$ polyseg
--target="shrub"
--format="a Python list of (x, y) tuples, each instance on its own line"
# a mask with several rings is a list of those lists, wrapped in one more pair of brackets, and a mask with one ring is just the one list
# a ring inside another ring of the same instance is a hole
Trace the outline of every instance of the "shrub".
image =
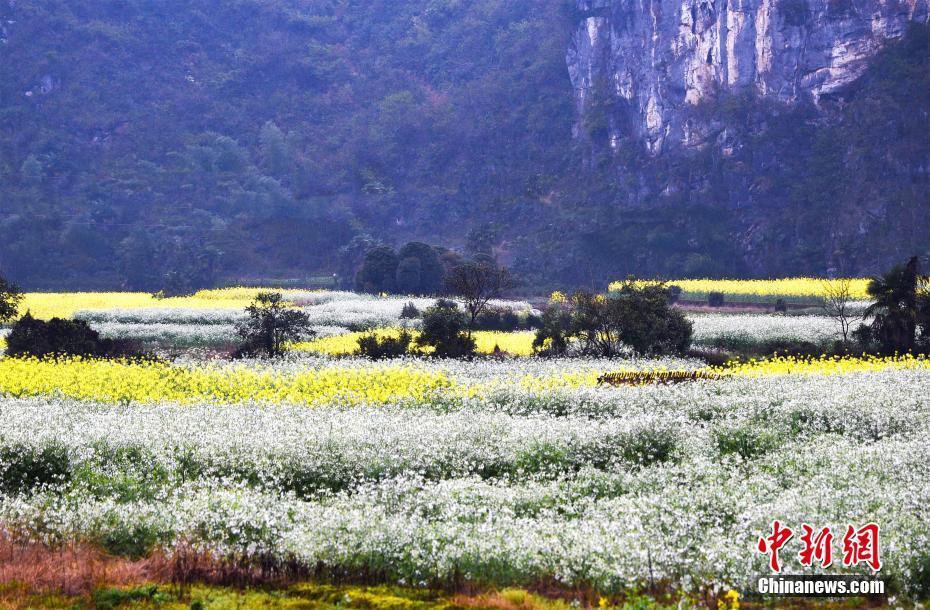
[(787, 313), (787, 305), (784, 299), (778, 298), (774, 306), (774, 311), (780, 313)]
[(441, 298), (424, 312), (421, 334), (416, 340), (416, 344), (421, 347), (434, 347), (434, 355), (438, 357), (458, 358), (474, 356), (476, 346), (475, 341), (465, 332), (467, 325), (466, 317), (459, 309), (457, 303)]
[(114, 610), (122, 606), (134, 604), (137, 602), (154, 601), (159, 597), (157, 585), (146, 585), (130, 589), (107, 588), (95, 590), (92, 596), (93, 607), (99, 610)]
[(570, 308), (560, 301), (553, 301), (548, 305), (541, 318), (536, 335), (533, 342), (533, 347), (537, 354), (543, 356), (559, 356), (567, 353), (572, 332), (572, 314)]
[(358, 354), (369, 358), (375, 360), (400, 357), (406, 355), (409, 351), (410, 346), (413, 340), (412, 335), (404, 328), (397, 337), (385, 336), (380, 338), (374, 334), (363, 336), (358, 339)]
[(413, 302), (407, 302), (403, 307), (400, 315), (401, 319), (415, 319), (421, 317), (421, 313)]
[(238, 333), (245, 341), (236, 352), (235, 357), (259, 355), (274, 357), (283, 355), (285, 343), (315, 336), (315, 332), (311, 330), (309, 318), (307, 313), (285, 302), (281, 293), (262, 292), (258, 294), (252, 304), (245, 309), (249, 317), (238, 326)]
[(725, 300), (724, 293), (715, 291), (708, 294), (708, 305), (712, 307), (723, 307)]
[(41, 485), (55, 485), (67, 482), (71, 475), (71, 467), (69, 455), (65, 447), (53, 444), (39, 448), (20, 445), (4, 447), (0, 451), (0, 487), (5, 493), (12, 494), (33, 490)]
[(747, 426), (738, 426), (736, 427), (714, 430), (714, 442), (721, 456), (733, 454), (739, 455), (743, 460), (750, 460), (776, 450), (783, 440), (774, 432)]
[(677, 303), (680, 299), (681, 295), (683, 291), (681, 287), (676, 285), (671, 285), (667, 287), (669, 303), (673, 304)]
[(12, 356), (32, 356), (36, 357), (57, 356), (82, 356), (111, 358), (120, 357), (137, 357), (143, 355), (137, 344), (124, 340), (103, 339), (84, 320), (68, 320), (55, 317), (48, 321), (37, 320), (28, 313), (14, 324), (7, 338), (7, 355)]
[(18, 287), (1, 276), (0, 277), (0, 324), (8, 322), (14, 319), (17, 314), (19, 305), (23, 297)]
[(642, 284), (631, 278), (621, 284), (617, 291), (609, 295), (595, 295), (583, 292), (575, 293), (569, 301), (561, 298), (550, 303), (545, 313), (533, 344), (538, 353), (546, 355), (564, 354), (573, 342), (581, 352), (587, 355), (612, 357), (628, 348), (640, 355), (686, 354), (689, 347), (693, 330), (691, 324), (681, 311), (670, 306), (668, 292), (663, 283)]

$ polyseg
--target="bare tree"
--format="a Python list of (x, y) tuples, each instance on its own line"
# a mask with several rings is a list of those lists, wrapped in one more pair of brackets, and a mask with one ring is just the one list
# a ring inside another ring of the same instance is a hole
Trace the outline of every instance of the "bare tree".
[(501, 296), (502, 292), (512, 285), (511, 277), (508, 270), (490, 261), (483, 260), (478, 262), (461, 264), (450, 270), (445, 279), (446, 288), (451, 293), (462, 298), (469, 317), (469, 336), (478, 316), (487, 306), (490, 300)]
[(842, 340), (844, 347), (848, 346), (850, 329), (854, 320), (860, 317), (853, 314), (851, 306), (851, 280), (844, 278), (839, 279), (827, 280), (822, 281), (823, 297), (821, 304), (821, 309), (840, 326)]

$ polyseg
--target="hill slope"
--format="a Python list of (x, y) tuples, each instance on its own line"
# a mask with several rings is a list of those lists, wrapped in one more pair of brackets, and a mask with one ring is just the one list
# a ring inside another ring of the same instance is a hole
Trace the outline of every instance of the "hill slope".
[(413, 237), (457, 247), (488, 243), (531, 281), (572, 284), (602, 281), (628, 273), (681, 275), (822, 272), (839, 258), (853, 272), (865, 271), (917, 249), (928, 250), (928, 212), (928, 58), (925, 26), (877, 56), (880, 64), (843, 90), (849, 92), (830, 108), (726, 94), (692, 110), (725, 127), (739, 145), (725, 156), (719, 146), (657, 155), (632, 138), (619, 151), (607, 147), (597, 104), (578, 115), (566, 58), (576, 26), (586, 15), (573, 2), (484, 0), (188, 0), (4, 0), (0, 13), (0, 268), (30, 288), (156, 288), (164, 271), (193, 264), (220, 278), (307, 276), (314, 272), (350, 271), (359, 245), (378, 239), (395, 245)]

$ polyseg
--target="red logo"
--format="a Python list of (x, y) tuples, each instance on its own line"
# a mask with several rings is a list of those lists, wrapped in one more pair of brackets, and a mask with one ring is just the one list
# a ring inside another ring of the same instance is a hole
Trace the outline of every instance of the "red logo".
[(788, 541), (793, 535), (791, 528), (783, 528), (778, 520), (774, 520), (772, 524), (772, 533), (769, 537), (759, 539), (757, 547), (759, 552), (770, 555), (770, 567), (773, 572), (777, 573), (781, 571), (781, 566), (778, 556), (779, 551)]
[(802, 524), (802, 528), (804, 532), (801, 538), (803, 548), (799, 553), (800, 563), (805, 566), (811, 566), (816, 558), (822, 568), (828, 568), (833, 563), (832, 548), (833, 535), (829, 527), (824, 527), (814, 535), (814, 528), (807, 524)]
[[(863, 563), (878, 572), (882, 566), (880, 555), (880, 527), (874, 523), (869, 523), (859, 528), (848, 524), (843, 540), (843, 553), (842, 562), (844, 567), (853, 567)], [(800, 538), (802, 549), (797, 553), (802, 566), (812, 566), (816, 563), (822, 568), (829, 568), (833, 562), (833, 534), (830, 527), (817, 528), (807, 524), (802, 524), (801, 528), (803, 532)], [(769, 555), (769, 566), (773, 573), (780, 573), (783, 566), (779, 558), (779, 553), (795, 534), (791, 529), (782, 525), (780, 521), (774, 520), (771, 527), (771, 534), (758, 540), (757, 547), (758, 553)]]
[(880, 570), (882, 565), (879, 552), (879, 540), (880, 530), (878, 525), (874, 523), (869, 523), (856, 530), (853, 525), (848, 525), (843, 541), (843, 566), (853, 566), (864, 563), (876, 571)]

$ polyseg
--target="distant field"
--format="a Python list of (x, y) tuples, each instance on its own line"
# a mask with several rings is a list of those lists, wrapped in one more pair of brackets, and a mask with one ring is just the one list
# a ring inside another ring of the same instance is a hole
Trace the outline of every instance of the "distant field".
[[(825, 282), (833, 281), (819, 278), (786, 278), (770, 280), (728, 280), (694, 279), (671, 280), (666, 283), (682, 288), (681, 300), (706, 301), (711, 292), (723, 292), (725, 301), (740, 303), (774, 303), (780, 299), (791, 304), (808, 304), (815, 303), (824, 296)], [(850, 296), (852, 300), (868, 300), (866, 289), (869, 278), (855, 278), (850, 280)], [(620, 288), (621, 282), (610, 283), (610, 291)]]
[[(930, 537), (930, 360), (917, 357), (772, 357), (713, 366), (695, 357), (534, 357), (531, 331), (474, 331), (481, 353), (471, 360), (444, 360), (415, 355), (376, 362), (354, 355), (360, 335), (394, 335), (404, 326), (417, 333), (431, 298), (381, 297), (338, 291), (290, 290), (285, 296), (307, 314), (317, 335), (276, 360), (218, 358), (237, 340), (236, 327), (257, 287), (202, 292), (182, 299), (155, 299), (142, 293), (28, 295), (27, 302), (40, 316), (74, 315), (106, 336), (140, 340), (161, 357), (157, 360), (19, 359), (0, 356), (0, 403), (5, 425), (0, 438), (0, 567), (17, 549), (92, 549), (145, 562), (193, 548), (236, 570), (289, 567), (316, 575), (315, 589), (284, 591), (325, 608), (420, 608), (407, 602), (426, 588), (477, 591), (516, 587), (589, 593), (596, 606), (613, 609), (632, 599), (658, 581), (677, 595), (720, 596), (731, 588), (742, 590), (768, 565), (756, 543), (775, 517), (793, 525), (808, 522), (840, 529), (848, 523), (879, 522), (886, 547), (882, 575), (910, 600), (930, 595), (924, 575)], [(824, 315), (688, 311), (699, 353), (780, 341), (830, 345), (838, 339), (836, 322)], [(224, 603), (263, 604), (263, 592), (242, 599), (222, 589), (196, 588), (184, 596), (159, 589), (110, 590), (107, 596), (135, 600), (135, 607), (234, 607)], [(812, 297), (816, 280), (696, 285), (703, 290), (742, 288), (746, 299), (786, 292)], [(499, 604), (500, 610), (525, 610), (550, 603), (516, 590)], [(523, 321), (538, 313), (525, 301), (496, 301)], [(401, 588), (395, 591), (325, 588), (353, 580)], [(794, 548), (783, 556), (791, 571), (802, 569)], [(460, 600), (465, 607), (480, 608), (484, 600)], [(628, 382), (601, 383), (612, 372)], [(588, 606), (551, 602), (561, 610)], [(506, 354), (489, 358), (496, 345)]]

